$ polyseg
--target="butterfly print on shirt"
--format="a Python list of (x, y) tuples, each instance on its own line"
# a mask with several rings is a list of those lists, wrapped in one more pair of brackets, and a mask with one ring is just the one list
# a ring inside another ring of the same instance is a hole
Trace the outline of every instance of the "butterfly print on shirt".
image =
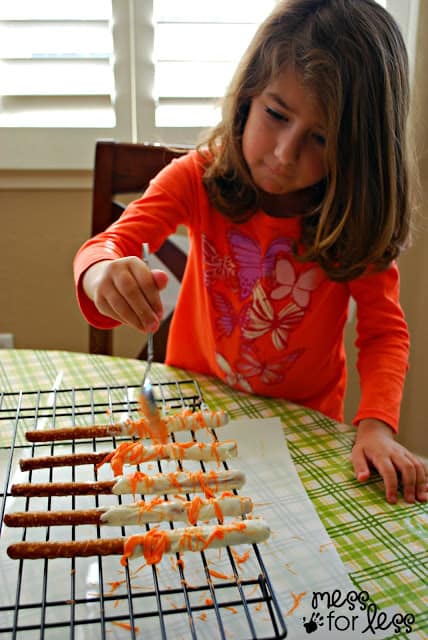
[(272, 277), (276, 260), (279, 254), (290, 253), (292, 249), (292, 240), (285, 238), (276, 238), (269, 246), (264, 257), (259, 242), (237, 230), (231, 230), (228, 234), (228, 238), (231, 247), (231, 251), (237, 267), (237, 273), (240, 289), (240, 300), (244, 299), (251, 294), (256, 283), (263, 277)]
[(224, 281), (235, 290), (237, 289), (237, 282), (235, 266), (231, 257), (218, 254), (214, 246), (207, 238), (204, 233), (202, 236), (202, 245), (204, 264), (204, 283), (210, 289), (216, 281)]
[(309, 304), (311, 294), (319, 285), (324, 278), (323, 274), (319, 267), (315, 266), (297, 275), (291, 262), (284, 258), (279, 258), (276, 263), (274, 271), (276, 281), (278, 284), (271, 292), (271, 299), (281, 299), (289, 295), (298, 306), (302, 308), (307, 308)]
[(297, 349), (288, 353), (278, 361), (272, 362), (273, 361), (266, 362), (258, 351), (248, 347), (242, 349), (241, 356), (236, 365), (237, 371), (247, 379), (255, 376), (259, 377), (264, 384), (271, 385), (279, 384), (283, 382), (286, 373), (304, 353), (307, 349), (301, 348)]
[(230, 301), (222, 293), (213, 290), (210, 295), (212, 303), (217, 314), (216, 316), (215, 323), (219, 339), (225, 336), (230, 337), (236, 325), (241, 325), (248, 309), (248, 304), (244, 305), (239, 312), (235, 311)]
[(304, 315), (303, 310), (293, 303), (288, 303), (276, 313), (260, 282), (254, 289), (252, 304), (245, 316), (245, 320), (242, 329), (242, 333), (245, 338), (252, 340), (259, 338), (268, 333), (271, 335), (272, 342), (277, 350), (283, 350), (287, 343), (288, 335), (293, 326), (301, 321)]
[(234, 387), (238, 387), (244, 391), (248, 393), (253, 393), (253, 389), (248, 381), (238, 372), (234, 371), (229, 363), (224, 356), (217, 352), (215, 356), (217, 363), (224, 375), (224, 380), (229, 386)]

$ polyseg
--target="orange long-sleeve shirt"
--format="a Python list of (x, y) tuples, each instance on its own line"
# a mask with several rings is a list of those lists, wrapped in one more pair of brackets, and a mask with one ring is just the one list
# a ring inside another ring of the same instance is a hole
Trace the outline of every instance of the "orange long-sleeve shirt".
[(346, 365), (343, 338), (350, 297), (356, 300), (361, 396), (360, 405), (354, 422), (369, 417), (381, 419), (397, 430), (402, 390), (408, 361), (409, 341), (407, 327), (399, 302), (399, 273), (395, 264), (385, 271), (364, 276), (347, 283), (331, 282), (315, 263), (298, 263), (293, 257), (292, 244), (299, 241), (301, 229), (299, 218), (274, 218), (259, 210), (248, 222), (236, 224), (218, 212), (210, 203), (203, 185), (201, 159), (197, 152), (192, 152), (170, 164), (154, 179), (142, 198), (131, 204), (120, 219), (103, 233), (85, 243), (76, 255), (74, 267), (78, 300), (82, 311), (89, 323), (102, 329), (117, 326), (115, 321), (100, 314), (83, 292), (80, 279), (87, 268), (99, 260), (140, 254), (142, 241), (148, 241), (152, 252), (182, 223), (189, 230), (190, 248), (187, 265), (170, 331), (167, 355), (168, 364), (218, 377), (235, 388), (262, 395), (281, 397), (318, 410), (339, 421), (343, 421), (343, 404), (346, 382)]

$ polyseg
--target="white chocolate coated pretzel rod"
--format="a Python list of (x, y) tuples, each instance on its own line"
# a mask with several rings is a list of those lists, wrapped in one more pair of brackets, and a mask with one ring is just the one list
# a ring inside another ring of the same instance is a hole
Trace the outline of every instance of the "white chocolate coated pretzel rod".
[(194, 472), (179, 471), (170, 473), (162, 473), (150, 475), (137, 471), (131, 474), (118, 477), (111, 491), (116, 495), (127, 494), (169, 494), (198, 492), (203, 493), (208, 497), (213, 497), (215, 493), (241, 488), (245, 482), (245, 475), (240, 471), (233, 470), (205, 472), (200, 471)]
[(214, 441), (210, 443), (194, 442), (145, 445), (141, 442), (123, 442), (115, 450), (111, 451), (96, 453), (91, 452), (29, 458), (21, 459), (19, 463), (21, 471), (27, 471), (45, 468), (72, 466), (91, 464), (99, 466), (109, 461), (115, 475), (120, 475), (123, 471), (123, 464), (137, 465), (144, 462), (164, 459), (169, 460), (185, 460), (208, 461), (214, 460), (218, 462), (237, 456), (237, 443), (233, 439), (225, 441)]
[(49, 483), (23, 483), (11, 485), (11, 495), (17, 497), (39, 497), (85, 495), (132, 494), (149, 494), (204, 493), (210, 497), (215, 493), (241, 488), (245, 483), (245, 476), (242, 472), (234, 470), (216, 471), (205, 472), (187, 472), (183, 471), (148, 475), (138, 471), (126, 476), (119, 477), (114, 481)]
[(167, 521), (179, 521), (195, 525), (198, 521), (206, 521), (216, 518), (222, 523), (225, 517), (236, 517), (252, 512), (253, 504), (251, 498), (224, 494), (218, 498), (202, 498), (197, 496), (190, 500), (164, 500), (158, 497), (147, 502), (141, 501), (126, 505), (118, 505), (110, 507), (101, 507), (96, 509), (40, 512), (34, 511), (9, 513), (5, 515), (4, 520), (5, 524), (11, 527), (27, 527), (96, 524), (111, 526), (124, 526)]
[[(27, 431), (25, 435), (29, 442), (45, 442), (78, 439), (86, 439), (119, 436), (133, 436), (141, 438), (148, 438), (152, 435), (145, 418), (137, 420), (128, 420), (110, 425), (76, 426), (45, 430), (44, 429)], [(193, 412), (189, 409), (179, 413), (166, 415), (160, 419), (165, 423), (168, 433), (183, 431), (196, 431), (204, 428), (209, 429), (217, 429), (228, 423), (229, 419), (227, 414), (224, 410), (212, 411), (206, 410)]]
[(162, 558), (164, 553), (179, 553), (187, 551), (197, 552), (212, 548), (259, 543), (267, 539), (270, 534), (270, 530), (266, 522), (261, 519), (253, 519), (222, 525), (187, 527), (178, 529), (162, 530), (155, 528), (144, 534), (139, 534), (124, 538), (103, 539), (79, 541), (53, 542), (20, 542), (10, 545), (7, 550), (9, 557), (16, 559), (25, 559), (87, 557), (95, 555), (122, 555), (122, 564), (126, 564), (127, 560), (143, 556), (148, 564), (157, 564)]

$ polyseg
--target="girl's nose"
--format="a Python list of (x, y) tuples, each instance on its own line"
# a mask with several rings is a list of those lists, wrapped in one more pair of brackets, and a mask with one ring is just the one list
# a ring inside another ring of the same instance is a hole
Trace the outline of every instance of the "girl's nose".
[(298, 161), (300, 154), (302, 143), (301, 137), (298, 132), (288, 129), (281, 132), (277, 140), (275, 151), (275, 155), (279, 162), (284, 165), (293, 165)]

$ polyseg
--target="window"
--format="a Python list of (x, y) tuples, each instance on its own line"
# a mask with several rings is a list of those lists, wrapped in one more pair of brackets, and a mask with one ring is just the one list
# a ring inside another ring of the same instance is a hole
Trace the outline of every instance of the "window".
[[(237, 62), (258, 25), (274, 6), (276, 0), (202, 0), (76, 0), (72, 3), (44, 0), (2, 0), (0, 6), (0, 169), (92, 169), (95, 140), (100, 138), (171, 143), (192, 143), (201, 129), (214, 123), (218, 117), (218, 100), (223, 94)], [(399, 21), (409, 43), (414, 34), (419, 0), (382, 0)]]

